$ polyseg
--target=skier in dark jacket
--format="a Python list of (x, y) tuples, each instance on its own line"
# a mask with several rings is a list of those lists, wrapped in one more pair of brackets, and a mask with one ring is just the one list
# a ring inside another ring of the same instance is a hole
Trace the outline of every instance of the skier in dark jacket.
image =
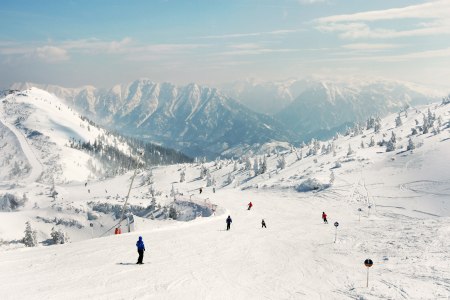
[(325, 224), (328, 224), (327, 217), (326, 213), (324, 211), (322, 214), (322, 218)]
[(227, 226), (227, 230), (230, 230), (230, 225), (231, 227), (232, 220), (230, 216), (228, 216), (226, 220)]
[(137, 248), (137, 250), (139, 254), (138, 260), (136, 264), (143, 264), (143, 259), (145, 248), (145, 246), (141, 236), (139, 236), (139, 239), (136, 244)]
[(262, 228), (267, 228), (266, 225), (265, 221), (264, 220), (263, 218), (261, 224), (262, 224)]

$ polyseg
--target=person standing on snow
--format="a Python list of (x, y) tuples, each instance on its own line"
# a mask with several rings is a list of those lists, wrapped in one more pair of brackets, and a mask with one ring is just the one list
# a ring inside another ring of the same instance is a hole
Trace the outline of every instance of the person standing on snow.
[(232, 220), (230, 216), (228, 216), (226, 220), (227, 226), (227, 231), (230, 230), (230, 225), (231, 227)]
[(322, 214), (322, 217), (324, 224), (328, 224), (327, 217), (326, 213), (324, 211)]
[(265, 219), (262, 219), (262, 223), (260, 224), (262, 224), (262, 228), (267, 228), (266, 225), (265, 221), (263, 220)]
[(253, 205), (251, 201), (248, 205), (248, 210), (250, 210)]
[(139, 255), (138, 260), (136, 264), (143, 264), (143, 259), (145, 248), (145, 246), (141, 236), (139, 236), (139, 239), (136, 244), (138, 253)]

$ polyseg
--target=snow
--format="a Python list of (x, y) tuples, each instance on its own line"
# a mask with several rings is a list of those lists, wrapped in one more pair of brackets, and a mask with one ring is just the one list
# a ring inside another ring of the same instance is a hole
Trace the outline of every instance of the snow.
[[(93, 211), (89, 201), (123, 205), (133, 173), (104, 180), (75, 181), (57, 183), (55, 188), (59, 193), (55, 199), (49, 197), (50, 183), (30, 181), (26, 174), (17, 186), (6, 180), (0, 181), (0, 193), (27, 194), (28, 200), (24, 207), (12, 212), (0, 212), (0, 295), (3, 299), (226, 299), (448, 299), (450, 295), (449, 241), (450, 227), (450, 169), (448, 163), (450, 156), (450, 107), (434, 104), (408, 109), (408, 118), (402, 113), (402, 126), (395, 127), (396, 113), (383, 119), (381, 132), (376, 134), (370, 129), (354, 136), (341, 136), (334, 140), (336, 155), (332, 153), (306, 156), (308, 148), (301, 149), (304, 155), (301, 160), (287, 147), (277, 149), (277, 143), (260, 147), (266, 150), (267, 172), (255, 176), (253, 169), (244, 170), (245, 160), (237, 162), (226, 160), (151, 168), (153, 187), (159, 194), (155, 196), (159, 204), (187, 203), (183, 221), (152, 219), (134, 216), (133, 232), (117, 235), (107, 232), (116, 222), (112, 215)], [(417, 147), (414, 151), (405, 151), (411, 130), (429, 107), (442, 121), (439, 132), (411, 136)], [(144, 180), (151, 171), (147, 169), (138, 171), (129, 201), (131, 205), (146, 207), (150, 203), (149, 184)], [(34, 123), (32, 114), (25, 123), (28, 128), (38, 129), (56, 140), (63, 137), (65, 132), (79, 128), (78, 120), (71, 123), (56, 121), (69, 129), (47, 130), (55, 127), (44, 122)], [(69, 234), (71, 244), (44, 246), (52, 227), (63, 229)], [(397, 137), (396, 151), (385, 152), (385, 147), (378, 146), (361, 148), (361, 141), (367, 144), (373, 135), (376, 142), (390, 137), (393, 130)], [(39, 247), (26, 248), (18, 241), (23, 237), (26, 220), (38, 233)], [(295, 188), (313, 178), (330, 186), (325, 189), (298, 192)], [(135, 244), (139, 236), (143, 237), (147, 250), (144, 257), (144, 265), (136, 265), (137, 255)], [(215, 193), (199, 175), (203, 165), (216, 180)], [(188, 208), (195, 204), (202, 209), (215, 208), (214, 215), (193, 218), (194, 213)], [(1, 110), (3, 123), (20, 139), (21, 130), (12, 125), (13, 118)], [(82, 228), (43, 222), (54, 218), (82, 225)], [(368, 257), (375, 263), (370, 270), (369, 287), (366, 287), (366, 268), (363, 263)], [(75, 160), (68, 148), (60, 147), (61, 160)], [(280, 155), (284, 156), (286, 164), (284, 169), (275, 168)], [(230, 231), (225, 230), (225, 219), (229, 214), (233, 220)], [(26, 156), (32, 166), (40, 160), (40, 156)], [(251, 163), (265, 153), (255, 151), (256, 155), (249, 153)], [(329, 224), (322, 224), (321, 211), (327, 212)], [(176, 203), (170, 193), (172, 187), (178, 192)], [(97, 220), (87, 220), (89, 212), (98, 215)], [(181, 170), (186, 174), (185, 182), (179, 182)], [(20, 143), (23, 153), (27, 152), (27, 144)], [(267, 228), (261, 228), (261, 219), (266, 220)], [(80, 131), (80, 136), (89, 138), (88, 132)], [(355, 153), (347, 156), (349, 144)], [(252, 210), (246, 210), (249, 201), (253, 203)], [(332, 224), (337, 221), (340, 226), (336, 229)], [(235, 179), (228, 183), (229, 174)], [(333, 168), (339, 160), (341, 167)], [(332, 171), (335, 179), (329, 180)]]

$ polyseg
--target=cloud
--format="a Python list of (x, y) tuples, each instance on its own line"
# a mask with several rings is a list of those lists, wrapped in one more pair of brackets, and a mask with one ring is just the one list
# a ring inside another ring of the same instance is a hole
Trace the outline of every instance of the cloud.
[(135, 42), (130, 37), (126, 37), (120, 40), (107, 41), (94, 38), (62, 41), (57, 42), (53, 41), (44, 43), (33, 42), (27, 43), (21, 43), (4, 41), (0, 41), (0, 55), (4, 56), (10, 61), (19, 61), (24, 58), (37, 60), (52, 63), (66, 61), (70, 59), (70, 54), (97, 55), (121, 55), (128, 60), (135, 60), (152, 61), (157, 60), (163, 57), (168, 57), (187, 53), (199, 48), (210, 46), (203, 44), (172, 44), (168, 43), (154, 44), (148, 44)]
[(325, 0), (297, 0), (300, 2), (298, 3), (305, 4), (313, 4), (325, 2)]
[(342, 46), (342, 48), (353, 50), (374, 51), (378, 51), (382, 50), (393, 49), (401, 47), (401, 45), (395, 44), (391, 44), (371, 43), (355, 43), (351, 44), (347, 44)]
[(224, 39), (233, 38), (250, 37), (268, 35), (282, 35), (299, 32), (304, 31), (303, 29), (286, 29), (284, 30), (278, 30), (261, 32), (245, 33), (238, 33), (230, 34), (216, 35), (202, 36), (198, 38), (205, 39)]
[(52, 46), (42, 46), (44, 47), (39, 47), (34, 51), (33, 56), (37, 57), (40, 60), (47, 62), (53, 63), (58, 62), (65, 61), (69, 59), (69, 56), (66, 50), (64, 49)]
[(231, 55), (256, 55), (272, 53), (283, 53), (299, 51), (298, 49), (280, 49), (260, 48), (255, 48), (253, 49), (249, 49), (235, 50), (218, 53), (218, 55), (227, 55), (225, 56)]
[[(450, 1), (446, 0), (440, 0), (436, 1), (432, 1), (421, 4), (383, 10), (362, 12), (353, 14), (337, 15), (319, 18), (314, 21), (318, 30), (325, 32), (333, 32), (338, 34), (340, 38), (349, 39), (354, 39), (369, 38), (374, 39), (393, 38), (450, 34)], [(398, 26), (399, 19), (405, 21), (418, 19), (425, 22), (416, 22), (407, 29), (401, 30), (389, 29), (381, 27), (380, 23), (395, 21)]]

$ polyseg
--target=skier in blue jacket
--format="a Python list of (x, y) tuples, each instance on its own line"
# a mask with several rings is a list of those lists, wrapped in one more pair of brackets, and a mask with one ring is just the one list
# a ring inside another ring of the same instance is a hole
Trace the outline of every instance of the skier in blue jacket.
[(137, 250), (139, 254), (138, 260), (136, 264), (143, 264), (143, 257), (145, 249), (145, 246), (141, 236), (139, 236), (139, 239), (136, 244), (137, 248)]
[(232, 220), (230, 216), (228, 216), (226, 220), (227, 226), (227, 230), (230, 230), (230, 226), (232, 222)]

